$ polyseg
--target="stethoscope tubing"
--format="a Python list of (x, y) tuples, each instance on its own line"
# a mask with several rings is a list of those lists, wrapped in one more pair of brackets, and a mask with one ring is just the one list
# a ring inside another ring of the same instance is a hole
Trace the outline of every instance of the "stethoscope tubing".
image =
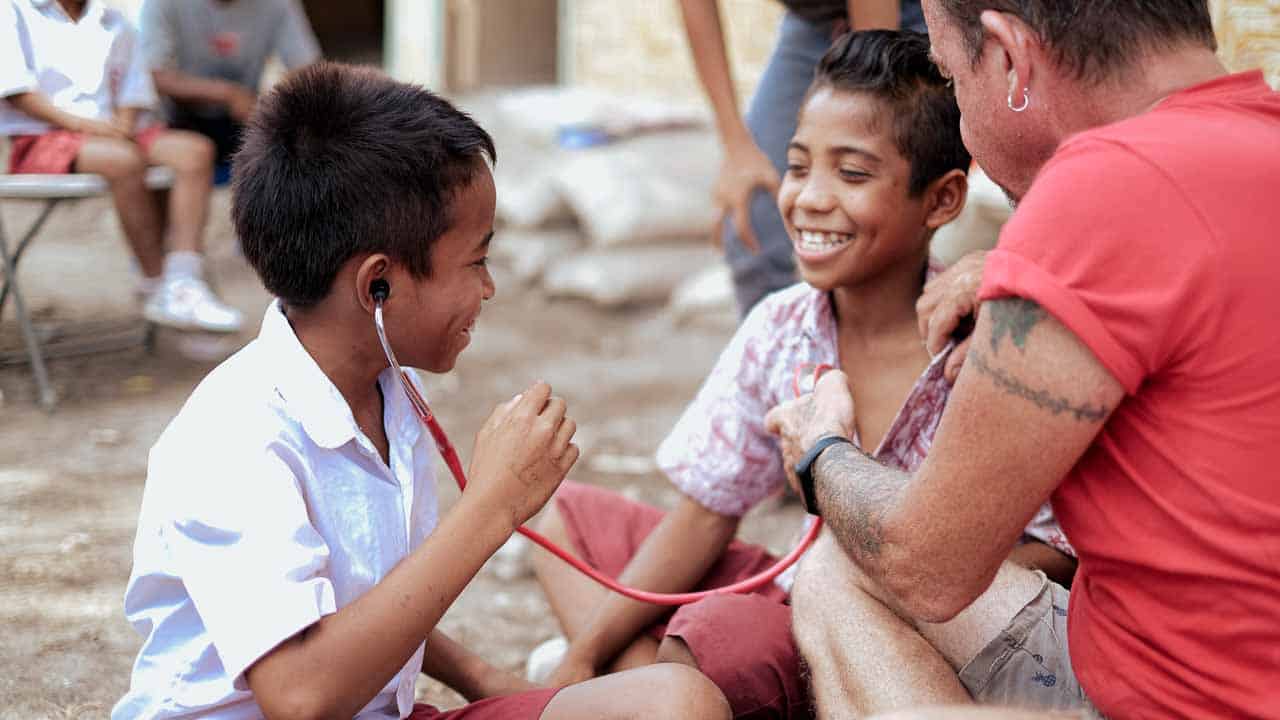
[[(800, 542), (774, 565), (748, 578), (729, 585), (702, 591), (683, 593), (655, 593), (625, 586), (586, 563), (541, 534), (525, 526), (517, 528), (518, 532), (596, 582), (608, 589), (631, 599), (655, 605), (672, 606), (691, 604), (712, 596), (753, 592), (773, 581), (799, 560), (818, 538), (823, 524), (821, 518), (814, 517)], [(387, 338), (383, 322), (382, 303), (377, 301), (374, 314), (377, 331), (383, 350), (401, 388), (419, 419), (431, 434), (441, 456), (453, 476), (460, 491), (465, 491), (467, 480), (458, 454), (426, 402), (397, 361)]]

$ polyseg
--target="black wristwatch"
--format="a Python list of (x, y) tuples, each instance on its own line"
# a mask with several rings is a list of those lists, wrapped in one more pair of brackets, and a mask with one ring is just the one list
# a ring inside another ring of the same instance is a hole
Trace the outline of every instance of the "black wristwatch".
[(850, 440), (841, 436), (829, 435), (818, 440), (795, 465), (794, 470), (800, 484), (805, 508), (808, 513), (816, 516), (820, 515), (817, 505), (813, 474), (813, 465), (821, 454), (832, 445), (840, 443), (853, 444)]

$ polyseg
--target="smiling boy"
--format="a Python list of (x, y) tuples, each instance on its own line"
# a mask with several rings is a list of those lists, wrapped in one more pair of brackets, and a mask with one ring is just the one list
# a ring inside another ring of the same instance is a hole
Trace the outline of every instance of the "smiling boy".
[[(659, 668), (631, 677), (625, 690), (606, 680), (557, 691), (534, 688), (471, 654), (436, 629), (441, 617), (488, 557), (547, 500), (579, 455), (564, 403), (539, 382), (496, 409), (478, 432), (467, 490), (452, 509), (439, 518), (434, 479), (435, 448), (388, 367), (373, 326), (374, 286), (386, 284), (386, 331), (400, 361), (437, 373), (450, 371), (467, 344), (483, 303), (496, 292), (485, 261), (493, 233), (495, 190), (488, 164), (496, 155), (491, 138), (468, 117), (426, 90), (392, 81), (377, 71), (320, 63), (289, 77), (261, 103), (235, 161), (233, 216), (245, 256), (277, 299), (266, 311), (259, 337), (205, 378), (152, 449), (125, 609), (143, 639), (129, 691), (112, 712), (114, 718), (493, 718), (724, 717), (728, 709), (715, 687), (688, 668)], [(475, 703), (447, 713), (413, 702), (419, 672), (435, 676)], [(674, 706), (658, 691), (678, 687), (686, 705)]]

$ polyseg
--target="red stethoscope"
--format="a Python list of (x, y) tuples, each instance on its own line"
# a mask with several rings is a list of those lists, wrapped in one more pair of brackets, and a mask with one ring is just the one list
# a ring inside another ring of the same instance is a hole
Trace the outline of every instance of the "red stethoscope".
[[(585, 563), (544, 536), (524, 526), (519, 527), (517, 531), (606, 588), (629, 598), (651, 604), (669, 606), (689, 604), (711, 596), (751, 592), (771, 582), (793, 565), (816, 540), (822, 527), (822, 519), (815, 517), (804, 536), (795, 548), (771, 567), (751, 577), (733, 584), (704, 591), (674, 594), (649, 592), (625, 586)], [(465, 490), (466, 479), (458, 454), (427, 404), (398, 363), (387, 339), (383, 323), (382, 300), (375, 294), (375, 324), (383, 350), (400, 386), (421, 422), (428, 428), (442, 457), (455, 479), (460, 490)], [(796, 393), (800, 395), (799, 378), (806, 366), (800, 366), (794, 382)], [(815, 367), (815, 378), (830, 366), (820, 365)]]

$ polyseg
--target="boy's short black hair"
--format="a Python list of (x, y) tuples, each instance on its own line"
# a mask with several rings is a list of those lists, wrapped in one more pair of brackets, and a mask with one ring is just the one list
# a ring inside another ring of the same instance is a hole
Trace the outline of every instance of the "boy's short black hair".
[(293, 73), (262, 99), (243, 135), (243, 145), (233, 158), (233, 222), (245, 256), (270, 292), (292, 307), (311, 307), (326, 297), (340, 266), (359, 253), (384, 252), (419, 277), (430, 274), (430, 253), (435, 240), (451, 227), (453, 197), (485, 169), (484, 159), (497, 159), (493, 141), (472, 119), (441, 98), (420, 87), (399, 82), (374, 69), (321, 62)]
[(880, 100), (890, 116), (892, 136), (898, 150), (911, 165), (910, 195), (917, 198), (932, 181), (955, 169), (967, 172), (972, 159), (961, 138), (960, 113), (951, 85), (931, 60), (929, 40), (926, 34), (908, 31), (869, 30), (846, 33), (837, 39), (819, 62), (809, 94), (823, 88), (862, 93)]

